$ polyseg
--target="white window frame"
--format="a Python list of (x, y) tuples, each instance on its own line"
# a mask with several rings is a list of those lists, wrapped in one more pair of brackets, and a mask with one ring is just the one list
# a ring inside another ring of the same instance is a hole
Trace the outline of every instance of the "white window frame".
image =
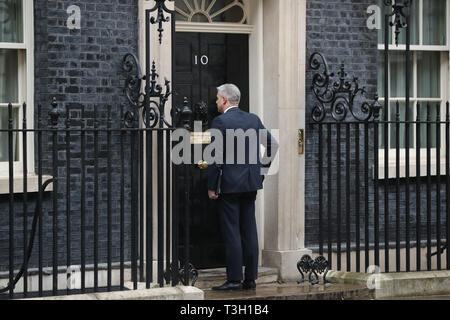
[[(23, 0), (22, 8), (23, 10), (23, 43), (10, 43), (0, 42), (0, 49), (14, 49), (18, 50), (19, 75), (18, 76), (18, 91), (19, 99), (18, 103), (13, 105), (14, 108), (19, 108), (18, 117), (18, 128), (23, 129), (23, 102), (27, 105), (27, 111), (26, 115), (27, 121), (27, 129), (34, 129), (34, 0)], [(22, 135), (20, 132), (18, 139), (19, 160), (14, 162), (14, 168), (15, 192), (20, 192), (23, 182), (23, 142)], [(35, 180), (35, 174), (34, 135), (29, 133), (27, 137), (27, 167), (28, 175), (31, 180)], [(0, 194), (7, 192), (5, 186), (9, 178), (9, 162), (0, 162)], [(0, 107), (4, 108), (8, 107), (8, 103), (2, 103)], [(28, 190), (34, 191), (33, 183)]]
[[(410, 45), (411, 52), (413, 80), (414, 84), (413, 93), (410, 99), (410, 103), (414, 103), (414, 116), (413, 121), (416, 121), (416, 116), (417, 104), (424, 101), (441, 104), (441, 121), (445, 121), (446, 111), (446, 102), (449, 101), (450, 83), (449, 61), (450, 57), (450, 0), (446, 0), (446, 45), (421, 45), (423, 42), (423, 0), (419, 0), (419, 8), (420, 12), (419, 19), (419, 45)], [(417, 98), (418, 91), (417, 84), (417, 56), (413, 53), (416, 51), (436, 51), (441, 52), (440, 58), (441, 62), (440, 74), (441, 98)], [(431, 174), (436, 175), (437, 160), (440, 162), (440, 171), (441, 175), (446, 175), (445, 160), (445, 126), (441, 125), (441, 134), (440, 159), (437, 159), (437, 151), (436, 147), (431, 149)], [(409, 148), (410, 165), (409, 176), (416, 177), (416, 134), (415, 125), (411, 125), (414, 138), (414, 146)], [(389, 178), (396, 178), (396, 149), (389, 148)], [(427, 148), (421, 148), (420, 155), (420, 176), (427, 176)], [(384, 180), (385, 170), (385, 148), (379, 148), (379, 178)], [(400, 177), (406, 177), (406, 148), (400, 148)], [(400, 45), (396, 46), (393, 42), (395, 38), (395, 28), (391, 27), (392, 42), (389, 46), (389, 52), (406, 51), (406, 45)], [(405, 102), (406, 98), (394, 98), (390, 97), (390, 102)], [(384, 52), (385, 44), (378, 44), (378, 48), (379, 52)], [(388, 140), (390, 144), (390, 137), (391, 123), (388, 126)], [(383, 107), (385, 99), (383, 97), (378, 100)], [(384, 131), (384, 125), (380, 125), (379, 129)], [(421, 108), (425, 108), (426, 105), (421, 104)], [(427, 119), (421, 119), (422, 122)], [(404, 29), (400, 32), (405, 32)]]
[[(250, 23), (250, 5), (249, 0), (242, 0), (244, 15), (246, 22), (231, 23), (229, 22), (199, 22), (201, 23), (186, 21), (176, 21), (176, 32), (198, 32), (221, 33), (236, 33), (251, 34), (253, 31), (253, 27)], [(205, 4), (204, 0), (194, 0), (194, 6), (193, 11), (201, 10), (200, 6), (204, 6)]]

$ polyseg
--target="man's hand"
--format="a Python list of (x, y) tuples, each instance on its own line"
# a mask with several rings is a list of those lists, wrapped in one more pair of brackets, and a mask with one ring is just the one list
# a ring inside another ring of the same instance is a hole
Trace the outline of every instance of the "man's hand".
[(218, 195), (217, 196), (215, 192), (216, 191), (208, 190), (208, 195), (211, 200), (217, 200), (219, 198)]

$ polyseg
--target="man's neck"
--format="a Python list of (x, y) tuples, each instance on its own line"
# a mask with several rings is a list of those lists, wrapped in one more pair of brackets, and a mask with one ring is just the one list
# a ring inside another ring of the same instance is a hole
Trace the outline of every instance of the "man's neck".
[(239, 107), (235, 105), (233, 106), (229, 106), (224, 112), (224, 114), (231, 109)]

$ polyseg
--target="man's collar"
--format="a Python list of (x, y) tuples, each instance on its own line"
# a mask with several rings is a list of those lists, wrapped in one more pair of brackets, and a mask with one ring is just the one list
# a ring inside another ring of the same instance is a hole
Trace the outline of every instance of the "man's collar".
[(229, 111), (233, 109), (235, 109), (239, 107), (237, 106), (233, 106), (229, 107), (226, 111), (225, 109), (224, 113), (225, 114)]

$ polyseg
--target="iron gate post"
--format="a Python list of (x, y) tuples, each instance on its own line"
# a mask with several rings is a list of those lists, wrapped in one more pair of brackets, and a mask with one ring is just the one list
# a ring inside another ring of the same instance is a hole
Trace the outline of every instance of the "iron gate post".
[[(316, 72), (313, 77), (311, 90), (319, 103), (313, 107), (311, 114), (312, 121), (310, 124), (318, 126), (320, 131), (327, 127), (328, 141), (327, 155), (328, 161), (328, 184), (331, 180), (332, 153), (332, 127), (337, 127), (336, 139), (338, 175), (338, 199), (340, 195), (340, 185), (339, 168), (341, 164), (340, 156), (341, 148), (340, 127), (346, 123), (346, 173), (346, 205), (348, 211), (350, 207), (349, 193), (350, 189), (349, 173), (350, 123), (356, 123), (359, 135), (359, 124), (365, 124), (368, 132), (368, 124), (374, 122), (379, 118), (381, 106), (378, 102), (378, 98), (376, 94), (373, 100), (367, 98), (367, 93), (364, 87), (360, 87), (358, 78), (348, 76), (344, 64), (341, 64), (337, 79), (333, 80), (335, 74), (331, 72), (324, 56), (318, 52), (314, 52), (310, 58), (310, 68)], [(323, 283), (327, 285), (326, 272), (332, 268), (331, 261), (333, 250), (331, 235), (331, 218), (332, 198), (331, 185), (328, 185), (328, 255), (330, 262), (323, 257), (324, 247), (324, 239), (319, 239), (319, 256), (314, 260), (309, 256), (305, 256), (298, 262), (297, 267), (302, 276), (301, 283), (305, 278), (305, 273), (309, 273), (308, 278), (311, 284), (319, 284), (318, 274), (323, 274)], [(338, 270), (341, 266), (340, 259), (341, 248), (340, 241), (341, 237), (340, 230), (340, 212), (338, 206), (337, 247), (337, 260)], [(347, 224), (346, 232), (347, 270), (350, 271), (350, 255), (351, 245), (349, 227)], [(323, 160), (322, 145), (319, 145), (319, 171), (323, 172)], [(320, 201), (322, 201), (323, 187), (319, 185)], [(319, 210), (319, 220), (322, 221), (322, 204)], [(322, 131), (319, 135), (319, 143), (323, 143)], [(356, 103), (358, 96), (364, 97), (363, 101)], [(319, 234), (323, 238), (322, 225)], [(345, 219), (349, 223), (349, 212)], [(324, 179), (319, 179), (321, 185)], [(368, 142), (365, 146), (368, 150)], [(359, 241), (356, 247), (359, 248)], [(368, 167), (365, 171), (368, 173)]]
[[(141, 71), (139, 59), (134, 54), (129, 53), (124, 56), (122, 66), (127, 75), (125, 87), (125, 93), (132, 109), (124, 115), (129, 120), (142, 118), (145, 128), (139, 131), (146, 132), (147, 168), (151, 168), (153, 154), (147, 150), (153, 150), (152, 133), (157, 131), (157, 175), (158, 185), (157, 210), (158, 232), (157, 236), (158, 248), (158, 283), (162, 288), (165, 279), (168, 284), (172, 279), (172, 285), (178, 285), (180, 273), (184, 273), (183, 284), (187, 285), (191, 276), (195, 283), (197, 271), (189, 262), (189, 256), (188, 245), (183, 268), (178, 259), (179, 254), (178, 249), (179, 242), (178, 231), (179, 216), (181, 207), (178, 203), (179, 197), (171, 181), (166, 181), (166, 191), (163, 187), (164, 154), (163, 149), (164, 139), (167, 143), (165, 158), (166, 166), (166, 179), (176, 180), (181, 172), (178, 167), (171, 164), (169, 147), (171, 143), (170, 133), (179, 127), (191, 131), (192, 112), (185, 97), (183, 108), (172, 105), (170, 112), (173, 123), (169, 123), (165, 113), (165, 105), (173, 94), (172, 89), (175, 85), (175, 58), (174, 54), (175, 42), (175, 11), (167, 8), (167, 1), (173, 2), (175, 0), (155, 0), (155, 6), (145, 11), (145, 56), (146, 68), (144, 76)], [(158, 75), (155, 61), (151, 62), (150, 34), (152, 25), (157, 25), (157, 33), (160, 46), (163, 42), (164, 34), (164, 24), (170, 22), (171, 27), (172, 81), (164, 78), (164, 85), (157, 84)], [(151, 170), (147, 170), (147, 191), (146, 195), (147, 203), (147, 235), (147, 252), (146, 285), (149, 289), (152, 275), (152, 244), (148, 242), (152, 237), (152, 208), (153, 191), (151, 187), (152, 175)], [(189, 221), (189, 188), (186, 188), (184, 196), (186, 203), (184, 210), (185, 218)], [(166, 237), (166, 270), (164, 271), (164, 231)], [(189, 180), (188, 164), (185, 168), (185, 179)], [(146, 81), (144, 89), (141, 93), (142, 81)], [(168, 200), (164, 203), (164, 191)], [(167, 224), (165, 232), (164, 230), (164, 218)], [(172, 235), (170, 235), (170, 229), (169, 225), (172, 225)], [(140, 172), (135, 172), (136, 180)], [(172, 194), (172, 202), (169, 201), (170, 194)], [(140, 195), (142, 199), (143, 194), (141, 189)], [(173, 175), (169, 175), (172, 168)], [(140, 199), (133, 199), (138, 203)], [(189, 233), (186, 241), (189, 242)], [(134, 233), (138, 232), (137, 228)]]

